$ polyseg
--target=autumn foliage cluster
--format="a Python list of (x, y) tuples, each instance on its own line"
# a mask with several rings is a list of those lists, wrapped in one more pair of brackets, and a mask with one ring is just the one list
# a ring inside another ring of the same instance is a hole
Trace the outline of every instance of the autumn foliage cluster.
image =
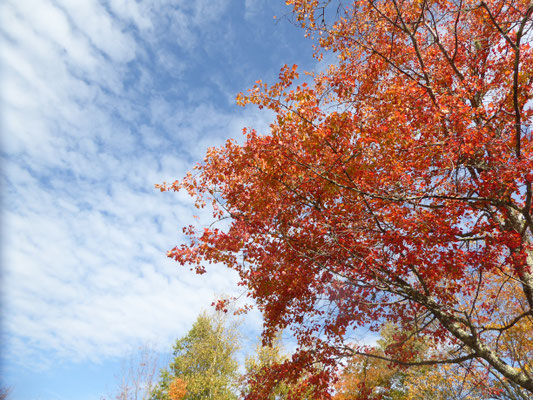
[[(531, 123), (533, 116), (533, 3), (529, 0), (361, 0), (349, 1), (289, 0), (295, 20), (316, 43), (316, 58), (335, 53), (337, 61), (323, 72), (300, 77), (296, 67), (283, 67), (278, 82), (270, 86), (260, 81), (237, 101), (243, 105), (251, 103), (276, 112), (269, 133), (246, 129), (244, 145), (229, 140), (224, 147), (210, 149), (203, 163), (182, 180), (159, 186), (163, 190), (187, 190), (200, 207), (211, 203), (216, 221), (230, 218), (229, 228), (189, 226), (183, 230), (191, 240), (172, 249), (168, 256), (203, 273), (208, 263), (222, 263), (239, 273), (242, 284), (264, 315), (264, 339), (268, 344), (280, 329), (291, 329), (299, 344), (291, 359), (270, 368), (247, 398), (260, 399), (280, 379), (295, 381), (304, 378), (299, 387), (314, 387), (315, 398), (329, 397), (338, 369), (360, 356), (377, 358), (402, 368), (417, 366), (462, 366), (473, 381), (482, 375), (502, 391), (506, 385), (533, 394), (533, 362), (531, 346), (533, 327), (533, 227), (532, 212), (533, 148)], [(379, 331), (389, 322), (400, 328), (380, 354), (354, 343), (354, 332), (361, 327)], [(412, 343), (423, 341), (432, 347), (421, 353)]]
[(169, 383), (168, 392), (168, 396), (170, 400), (183, 400), (187, 393), (187, 382), (179, 378), (175, 378)]

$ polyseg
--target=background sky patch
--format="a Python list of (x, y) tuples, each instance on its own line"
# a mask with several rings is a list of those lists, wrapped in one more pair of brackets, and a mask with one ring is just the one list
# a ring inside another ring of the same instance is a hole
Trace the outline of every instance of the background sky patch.
[[(163, 352), (168, 352), (173, 341), (187, 331), (202, 309), (207, 309), (217, 294), (237, 292), (235, 275), (221, 266), (214, 266), (201, 278), (166, 258), (166, 251), (182, 240), (181, 227), (192, 222), (196, 212), (185, 194), (158, 193), (152, 185), (182, 177), (197, 162), (202, 160), (207, 147), (219, 145), (229, 138), (239, 138), (244, 126), (267, 130), (271, 114), (235, 106), (235, 94), (252, 86), (256, 79), (274, 82), (282, 65), (297, 63), (312, 69), (311, 46), (300, 31), (282, 17), (289, 11), (282, 3), (260, 0), (131, 1), (9, 0), (0, 4), (0, 107), (2, 182), (1, 249), (2, 277), (2, 382), (13, 387), (13, 399), (99, 399), (112, 384), (118, 359), (140, 343), (151, 343)], [(260, 320), (252, 317), (244, 328), (256, 335)]]

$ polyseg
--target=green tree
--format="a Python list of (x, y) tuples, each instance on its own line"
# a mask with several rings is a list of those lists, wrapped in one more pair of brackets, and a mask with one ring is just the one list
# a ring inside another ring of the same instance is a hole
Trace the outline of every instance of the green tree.
[(233, 400), (237, 398), (234, 389), (237, 376), (238, 363), (233, 359), (238, 347), (238, 341), (237, 332), (234, 326), (228, 326), (224, 317), (220, 314), (210, 315), (202, 312), (186, 336), (176, 341), (173, 352), (174, 358), (168, 367), (162, 371), (160, 381), (152, 393), (152, 400), (172, 400), (169, 391), (172, 383), (178, 379), (186, 384), (186, 393), (184, 400), (205, 400), (209, 399), (224, 400)]

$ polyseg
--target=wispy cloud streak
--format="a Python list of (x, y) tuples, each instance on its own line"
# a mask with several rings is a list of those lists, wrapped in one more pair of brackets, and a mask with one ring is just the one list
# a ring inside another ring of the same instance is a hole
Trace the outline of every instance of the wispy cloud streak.
[(182, 176), (203, 155), (207, 146), (218, 144), (245, 125), (265, 125), (253, 111), (242, 113), (206, 100), (216, 84), (196, 85), (198, 93), (191, 93), (193, 83), (184, 78), (199, 46), (206, 47), (201, 35), (209, 35), (212, 23), (225, 15), (228, 2), (216, 1), (133, 2), (124, 0), (75, 2), (66, 0), (48, 1), (9, 1), (0, 6), (0, 62), (3, 66), (1, 81), (3, 193), (2, 284), (5, 357), (24, 363), (33, 362), (43, 365), (57, 358), (95, 360), (120, 354), (141, 340), (165, 345), (188, 328), (200, 310), (209, 306), (214, 293), (234, 292), (236, 277), (221, 267), (213, 266), (213, 272), (201, 281), (164, 258), (165, 252), (182, 239), (177, 226), (192, 223), (191, 201), (183, 195), (164, 195), (153, 191), (153, 184)]

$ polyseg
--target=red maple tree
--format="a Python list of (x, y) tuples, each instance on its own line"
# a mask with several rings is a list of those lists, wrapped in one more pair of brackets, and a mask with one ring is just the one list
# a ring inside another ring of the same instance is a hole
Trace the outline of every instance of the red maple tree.
[[(238, 98), (240, 104), (252, 103), (277, 113), (269, 133), (245, 129), (246, 141), (241, 145), (229, 140), (223, 148), (210, 148), (204, 162), (182, 180), (158, 186), (163, 190), (187, 190), (201, 208), (207, 201), (213, 205), (215, 221), (230, 218), (229, 229), (189, 227), (183, 230), (191, 240), (169, 251), (169, 256), (204, 273), (206, 262), (222, 263), (239, 272), (242, 284), (264, 314), (264, 340), (269, 341), (279, 329), (291, 328), (300, 346), (289, 362), (272, 369), (272, 382), (283, 377), (296, 380), (299, 371), (307, 370), (308, 384), (325, 391), (340, 359), (366, 350), (347, 344), (355, 328), (364, 326), (377, 330), (388, 320), (420, 338), (429, 337), (455, 349), (450, 357), (418, 360), (403, 334), (388, 348), (386, 358), (401, 365), (463, 362), (471, 359), (486, 365), (502, 378), (533, 393), (532, 359), (513, 365), (499, 349), (497, 337), (517, 324), (532, 326), (533, 288), (532, 152), (533, 80), (532, 22), (533, 4), (530, 0), (366, 0), (349, 1), (290, 0), (297, 22), (317, 41), (317, 58), (325, 51), (337, 54), (337, 63), (301, 82), (296, 67), (283, 67), (279, 81), (270, 87), (259, 80), (253, 89)], [(518, 283), (515, 301), (504, 321), (495, 325), (493, 319), (502, 314), (490, 276), (497, 274)], [(259, 398), (269, 383), (263, 379), (250, 398)]]

